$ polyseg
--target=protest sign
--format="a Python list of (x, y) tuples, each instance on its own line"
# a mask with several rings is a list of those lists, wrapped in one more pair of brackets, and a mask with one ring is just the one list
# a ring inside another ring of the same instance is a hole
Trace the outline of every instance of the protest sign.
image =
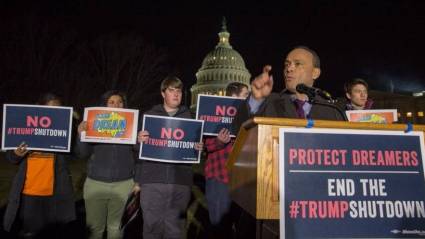
[(66, 152), (70, 152), (71, 133), (72, 125), (72, 115), (73, 111), (72, 107), (47, 106), (41, 105), (30, 105), (8, 104), (4, 104), (3, 109), (2, 142), (2, 149), (5, 150), (15, 149), (23, 142), (28, 145), (27, 149), (30, 150), (47, 151)]
[(87, 130), (81, 133), (81, 141), (84, 142), (110, 143), (119, 144), (135, 144), (137, 137), (137, 130), (139, 110), (117, 108), (101, 107), (87, 107), (84, 111), (84, 119), (87, 123)]
[(149, 132), (149, 139), (147, 143), (142, 143), (140, 149), (139, 158), (141, 159), (161, 162), (182, 163), (199, 163), (200, 157), (200, 151), (195, 150), (195, 144), (201, 142), (202, 140), (203, 121), (199, 120), (157, 116), (153, 115), (144, 115), (143, 122), (143, 130), (144, 130)]
[(346, 111), (346, 113), (348, 121), (353, 122), (361, 122), (378, 123), (389, 124), (397, 121), (398, 120), (397, 111), (396, 109), (383, 109), (381, 110), (354, 110)]
[[(199, 94), (198, 97), (196, 115), (196, 119), (205, 121), (204, 130), (204, 135), (208, 135), (217, 136), (220, 130), (223, 128), (229, 129), (232, 137), (236, 134), (232, 128), (232, 123), (237, 113), (238, 108), (246, 99), (224, 96), (205, 95)], [(236, 131), (239, 129), (235, 129)]]

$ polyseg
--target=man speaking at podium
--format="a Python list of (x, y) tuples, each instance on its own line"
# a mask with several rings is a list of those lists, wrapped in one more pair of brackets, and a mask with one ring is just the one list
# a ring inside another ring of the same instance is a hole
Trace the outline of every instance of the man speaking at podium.
[(284, 63), (284, 77), (285, 89), (280, 93), (272, 93), (273, 83), (273, 78), (270, 74), (271, 66), (267, 64), (263, 69), (263, 73), (256, 77), (251, 84), (252, 93), (247, 100), (247, 104), (243, 105), (239, 110), (234, 125), (238, 129), (243, 122), (253, 116), (281, 117), (286, 118), (300, 118), (330, 120), (345, 120), (345, 114), (330, 101), (330, 95), (324, 91), (313, 87), (315, 81), (320, 75), (320, 60), (315, 51), (305, 46), (299, 46), (292, 49), (287, 56)]

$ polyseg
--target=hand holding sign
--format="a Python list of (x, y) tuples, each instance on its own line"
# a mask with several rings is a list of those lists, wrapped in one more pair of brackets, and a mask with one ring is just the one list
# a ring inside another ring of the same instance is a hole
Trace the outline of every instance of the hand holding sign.
[(217, 139), (220, 143), (225, 144), (229, 143), (231, 139), (230, 135), (230, 131), (228, 129), (224, 128), (220, 130), (218, 134)]
[(77, 129), (79, 134), (82, 134), (80, 133), (87, 130), (87, 121), (83, 121), (78, 125), (78, 129)]
[(28, 146), (25, 142), (22, 142), (17, 149), (14, 150), (14, 152), (17, 156), (21, 157), (25, 156), (26, 153), (28, 153), (27, 145)]
[(204, 150), (203, 149), (204, 144), (201, 142), (200, 143), (196, 143), (194, 146), (194, 149), (200, 151)]
[(139, 131), (138, 136), (138, 143), (147, 143), (149, 138), (149, 132), (147, 131)]
[(132, 193), (134, 194), (138, 194), (141, 190), (141, 188), (139, 184), (137, 183), (135, 183), (134, 187), (133, 185)]

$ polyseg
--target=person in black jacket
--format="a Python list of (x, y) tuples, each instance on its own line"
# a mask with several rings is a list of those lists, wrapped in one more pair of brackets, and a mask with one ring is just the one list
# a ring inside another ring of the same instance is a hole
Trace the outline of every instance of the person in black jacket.
[[(191, 165), (174, 163), (154, 162), (141, 159), (137, 166), (136, 175), (137, 185), (133, 191), (140, 191), (140, 200), (143, 217), (143, 239), (158, 238), (182, 238), (185, 221), (185, 212), (189, 202), (191, 194), (191, 187), (193, 183), (193, 174)], [(192, 118), (191, 114), (188, 108), (181, 105), (183, 83), (176, 77), (166, 77), (161, 84), (161, 94), (163, 98), (163, 104), (156, 105), (144, 114), (183, 118)], [(146, 131), (140, 131), (138, 135), (138, 143), (147, 142), (150, 133)], [(194, 147), (198, 150), (202, 149), (203, 144), (199, 143)]]
[[(16, 150), (7, 152), (6, 157), (10, 162), (19, 165), (18, 173), (14, 177), (4, 218), (3, 224), (5, 231), (10, 231), (17, 217), (21, 220), (22, 226), (21, 235), (25, 238), (32, 238), (46, 230), (50, 230), (52, 226), (58, 227), (66, 224), (76, 219), (75, 204), (73, 197), (73, 191), (72, 182), (68, 166), (68, 161), (71, 154), (32, 151), (28, 151), (26, 143), (22, 143)], [(61, 106), (61, 101), (59, 97), (51, 93), (47, 93), (41, 97), (38, 103), (41, 105), (56, 106)], [(64, 235), (56, 235), (57, 238), (66, 236)]]
[[(119, 228), (121, 218), (127, 198), (134, 185), (135, 158), (132, 145), (120, 144), (85, 143), (78, 138), (76, 145), (76, 152), (79, 158), (89, 158), (87, 166), (87, 177), (84, 184), (83, 195), (85, 204), (86, 216), (86, 223), (90, 230), (89, 234), (91, 238), (102, 238), (105, 228), (106, 228), (108, 238), (121, 238), (122, 234)], [(116, 108), (122, 108), (126, 107), (126, 98), (125, 94), (119, 91), (112, 90), (103, 94), (102, 99), (102, 105), (107, 107)], [(79, 134), (87, 129), (87, 122), (83, 121), (78, 127)]]
[(248, 98), (246, 104), (240, 108), (234, 122), (234, 126), (238, 130), (242, 123), (253, 116), (283, 117), (288, 118), (304, 118), (330, 120), (344, 120), (343, 112), (334, 105), (318, 95), (315, 96), (313, 102), (309, 101), (308, 96), (297, 91), (295, 87), (299, 84), (304, 84), (307, 86), (312, 87), (320, 75), (321, 71), (320, 66), (320, 60), (316, 52), (305, 46), (298, 46), (291, 50), (288, 54), (284, 62), (284, 76), (285, 90), (278, 94), (272, 93), (273, 85), (273, 78), (270, 74), (272, 68), (267, 64), (263, 69), (263, 73), (256, 77), (251, 84), (252, 93)]

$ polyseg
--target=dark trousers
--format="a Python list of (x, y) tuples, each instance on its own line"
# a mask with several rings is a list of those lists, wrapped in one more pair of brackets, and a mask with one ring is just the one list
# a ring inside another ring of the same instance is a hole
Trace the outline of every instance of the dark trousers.
[(55, 204), (52, 197), (46, 196), (30, 196), (21, 194), (20, 212), (19, 215), (22, 225), (24, 234), (32, 234), (34, 235), (41, 232), (43, 229), (47, 229), (48, 226), (53, 226), (53, 223), (56, 223), (56, 217), (55, 219), (56, 211)]
[(231, 207), (232, 202), (229, 193), (228, 184), (220, 182), (216, 180), (212, 179), (207, 179), (206, 182), (205, 196), (206, 196), (208, 207), (209, 217), (211, 225), (209, 230), (212, 238), (231, 238), (232, 232)]
[(141, 195), (140, 200), (143, 216), (143, 239), (152, 239), (161, 238), (174, 239), (183, 238), (183, 230), (186, 219), (186, 210), (190, 199), (191, 191), (190, 186), (185, 185), (153, 183), (155, 184), (141, 184)]
[(228, 186), (227, 184), (211, 179), (207, 179), (206, 182), (206, 193), (205, 191), (208, 206), (209, 218), (212, 225), (218, 225), (222, 223), (226, 218), (230, 212), (231, 202)]

